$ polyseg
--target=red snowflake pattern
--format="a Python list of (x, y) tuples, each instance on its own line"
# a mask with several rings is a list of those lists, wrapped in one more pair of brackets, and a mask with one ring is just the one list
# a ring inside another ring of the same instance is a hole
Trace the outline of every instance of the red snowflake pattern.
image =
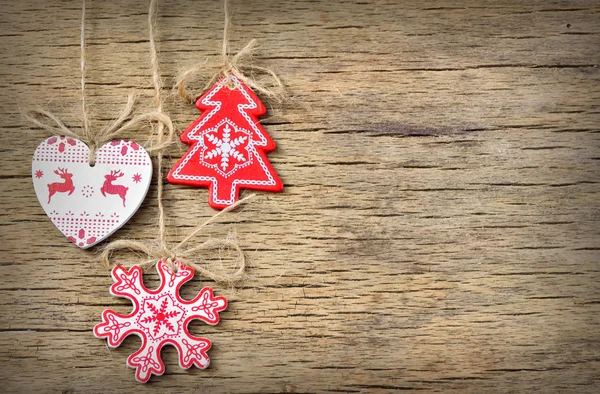
[(165, 335), (174, 334), (178, 333), (179, 324), (184, 315), (185, 311), (178, 306), (176, 302), (172, 299), (170, 295), (166, 294), (157, 300), (148, 299), (144, 300), (143, 309), (145, 313), (141, 314), (138, 321), (140, 325), (147, 329), (147, 331), (153, 338), (157, 339)]
[(43, 175), (43, 171), (39, 170), (36, 170), (35, 175), (35, 176), (37, 179), (41, 179), (42, 178), (44, 174)]
[(82, 190), (82, 194), (85, 198), (89, 198), (94, 194), (94, 190), (92, 186), (90, 185), (86, 185), (82, 187), (81, 192)]
[(142, 338), (142, 347), (127, 358), (127, 365), (136, 369), (135, 375), (137, 380), (144, 383), (148, 381), (152, 375), (163, 375), (165, 367), (160, 354), (162, 348), (169, 343), (178, 350), (179, 363), (182, 368), (187, 369), (194, 365), (201, 369), (208, 367), (210, 361), (206, 352), (211, 348), (210, 339), (192, 336), (188, 330), (188, 323), (196, 318), (215, 326), (219, 321), (218, 313), (227, 307), (227, 302), (224, 297), (215, 297), (211, 288), (205, 286), (192, 301), (183, 300), (179, 294), (181, 286), (193, 278), (194, 270), (178, 262), (174, 262), (178, 269), (176, 273), (172, 272), (167, 263), (161, 260), (156, 265), (161, 283), (157, 290), (148, 290), (144, 285), (142, 279), (142, 269), (138, 266), (134, 266), (128, 270), (121, 266), (113, 267), (112, 274), (114, 283), (110, 289), (112, 295), (129, 299), (133, 303), (134, 309), (129, 315), (122, 315), (110, 310), (105, 310), (102, 315), (102, 322), (95, 326), (94, 335), (99, 338), (106, 338), (110, 347), (118, 347), (128, 335), (135, 334)]
[(132, 178), (133, 182), (137, 183), (141, 182), (142, 178), (141, 174), (137, 173), (135, 174), (134, 174)]

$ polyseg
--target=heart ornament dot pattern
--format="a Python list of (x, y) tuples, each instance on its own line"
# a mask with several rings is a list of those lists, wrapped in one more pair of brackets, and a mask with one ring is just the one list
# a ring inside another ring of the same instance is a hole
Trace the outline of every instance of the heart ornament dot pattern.
[(70, 240), (82, 249), (88, 248), (107, 238), (126, 223), (134, 214), (140, 206), (148, 191), (152, 174), (152, 162), (146, 150), (135, 142), (126, 140), (112, 140), (96, 150), (95, 166), (89, 166), (90, 150), (86, 144), (77, 139), (61, 136), (55, 136), (47, 139), (38, 146), (34, 154), (32, 164), (32, 175), (35, 192), (42, 207), (54, 225)]

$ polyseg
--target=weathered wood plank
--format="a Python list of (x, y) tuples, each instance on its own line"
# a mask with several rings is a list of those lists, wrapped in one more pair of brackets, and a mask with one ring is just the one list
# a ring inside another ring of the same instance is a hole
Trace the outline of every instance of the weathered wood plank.
[[(168, 371), (145, 387), (136, 383), (124, 359), (139, 346), (136, 339), (111, 352), (90, 331), (106, 306), (126, 313), (130, 304), (108, 295), (109, 274), (88, 252), (75, 249), (55, 230), (38, 205), (30, 181), (30, 157), (41, 138), (19, 117), (19, 107), (39, 104), (56, 112), (68, 125), (79, 125), (79, 3), (30, 0), (4, 3), (0, 23), (0, 116), (2, 161), (0, 272), (0, 374), (7, 392), (191, 391), (224, 392), (382, 392), (405, 390), (472, 392), (597, 392), (600, 387), (600, 299), (598, 258), (600, 171), (600, 70), (600, 5), (590, 1), (495, 2), (446, 0), (431, 3), (268, 1), (233, 2), (233, 49), (256, 37), (263, 47), (254, 62), (277, 69), (296, 101), (273, 106), (262, 122), (279, 146), (269, 157), (286, 185), (284, 194), (266, 194), (207, 228), (203, 236), (221, 237), (234, 229), (252, 261), (251, 277), (234, 291), (198, 278), (183, 289), (189, 299), (206, 283), (232, 301), (217, 327), (195, 324), (192, 331), (213, 339), (210, 369), (181, 371), (173, 348), (163, 351)], [(96, 127), (113, 118), (132, 89), (140, 90), (140, 110), (152, 107), (145, 2), (131, 0), (115, 2), (88, 2), (88, 95)], [(162, 71), (168, 85), (179, 70), (206, 58), (215, 59), (220, 48), (222, 17), (219, 3), (170, 1), (162, 5), (158, 22)], [(206, 204), (206, 190), (165, 185), (170, 240), (181, 240), (193, 226), (215, 213)], [(156, 239), (155, 184), (139, 212), (114, 238)], [(180, 131), (199, 115), (170, 95), (165, 105)], [(186, 150), (181, 144), (169, 150), (169, 165)], [(147, 129), (129, 136), (143, 143)], [(156, 284), (156, 274), (148, 272), (148, 284)], [(214, 268), (218, 255), (205, 256)]]

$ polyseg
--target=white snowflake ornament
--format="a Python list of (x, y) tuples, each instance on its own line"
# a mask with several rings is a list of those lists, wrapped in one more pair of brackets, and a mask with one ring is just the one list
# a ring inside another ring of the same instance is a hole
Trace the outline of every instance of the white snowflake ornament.
[(178, 269), (176, 273), (172, 272), (167, 263), (162, 260), (155, 264), (161, 280), (161, 286), (155, 290), (147, 290), (142, 281), (142, 269), (138, 266), (134, 266), (128, 270), (121, 266), (114, 267), (111, 274), (115, 283), (110, 287), (110, 293), (115, 296), (129, 299), (133, 304), (133, 311), (127, 315), (122, 315), (110, 310), (105, 310), (102, 315), (102, 322), (94, 326), (94, 335), (98, 338), (106, 338), (111, 348), (118, 347), (127, 336), (135, 333), (142, 339), (142, 347), (127, 358), (127, 366), (137, 369), (135, 375), (138, 381), (144, 383), (148, 381), (152, 374), (160, 375), (164, 373), (165, 367), (160, 355), (162, 347), (169, 344), (177, 348), (181, 368), (187, 369), (194, 365), (201, 369), (208, 367), (210, 361), (206, 353), (211, 347), (210, 339), (192, 336), (188, 330), (189, 321), (199, 319), (211, 325), (216, 325), (219, 321), (218, 313), (228, 307), (225, 297), (215, 297), (211, 288), (205, 286), (192, 301), (183, 300), (179, 294), (180, 287), (194, 277), (194, 270), (178, 262), (174, 262)]

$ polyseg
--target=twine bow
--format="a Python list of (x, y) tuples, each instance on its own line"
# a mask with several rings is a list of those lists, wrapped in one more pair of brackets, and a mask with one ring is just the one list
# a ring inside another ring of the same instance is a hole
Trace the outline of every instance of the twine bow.
[(136, 97), (133, 93), (128, 95), (127, 101), (115, 120), (98, 131), (92, 129), (87, 108), (85, 86), (86, 63), (85, 50), (85, 19), (86, 9), (84, 0), (82, 7), (80, 42), (81, 52), (80, 58), (81, 80), (81, 95), (83, 126), (81, 131), (77, 132), (69, 128), (54, 114), (39, 107), (27, 110), (23, 115), (30, 123), (55, 135), (62, 135), (78, 139), (87, 144), (90, 150), (89, 157), (89, 164), (93, 165), (95, 161), (95, 151), (104, 144), (113, 139), (122, 137), (125, 132), (140, 127), (144, 122), (157, 121), (166, 127), (168, 131), (166, 140), (161, 139), (144, 148), (150, 153), (160, 151), (172, 143), (174, 135), (174, 129), (171, 119), (159, 110), (132, 117)]
[[(228, 0), (224, 0), (224, 28), (221, 58), (220, 62), (208, 65), (206, 61), (183, 72), (177, 77), (175, 86), (181, 99), (188, 103), (194, 103), (197, 96), (191, 93), (186, 86), (186, 83), (198, 74), (207, 70), (215, 69), (217, 70), (205, 85), (204, 90), (208, 89), (218, 80), (224, 77), (224, 79), (221, 83), (227, 86), (231, 89), (235, 89), (235, 83), (231, 77), (232, 75), (249, 87), (258, 92), (278, 102), (282, 102), (286, 97), (283, 84), (275, 72), (267, 68), (253, 65), (248, 62), (248, 60), (258, 48), (256, 39), (251, 40), (236, 54), (232, 56), (229, 53), (229, 44), (230, 16), (228, 8)], [(255, 73), (265, 74), (272, 79), (271, 88), (267, 82), (258, 81), (254, 76)], [(248, 77), (244, 74), (243, 70), (247, 70), (251, 76)]]
[[(209, 239), (198, 245), (185, 249), (183, 248), (190, 240), (205, 228), (209, 224), (215, 220), (221, 215), (234, 209), (241, 204), (256, 196), (253, 194), (224, 209), (197, 227), (184, 239), (171, 249), (163, 241), (158, 245), (149, 245), (138, 241), (126, 240), (121, 240), (113, 241), (104, 248), (100, 256), (102, 261), (107, 268), (111, 266), (110, 260), (113, 253), (119, 250), (126, 250), (145, 254), (147, 258), (138, 264), (144, 267), (155, 265), (158, 260), (165, 260), (173, 272), (177, 272), (177, 268), (172, 262), (177, 260), (199, 272), (204, 276), (217, 282), (226, 283), (230, 285), (239, 281), (244, 278), (247, 260), (244, 252), (239, 245), (235, 238), (231, 237), (219, 239)], [(234, 249), (237, 253), (234, 264), (237, 269), (233, 274), (219, 274), (205, 268), (189, 260), (188, 257), (197, 252), (217, 249), (219, 250), (226, 247)]]
[[(151, 154), (164, 149), (172, 143), (175, 130), (172, 122), (170, 118), (164, 114), (157, 111), (149, 112), (131, 117), (135, 102), (135, 94), (129, 94), (127, 100), (127, 102), (115, 120), (108, 124), (97, 132), (93, 132), (90, 128), (77, 132), (67, 127), (57, 116), (50, 112), (39, 107), (27, 110), (24, 117), (32, 124), (55, 135), (62, 135), (78, 139), (87, 144), (90, 150), (89, 159), (89, 164), (93, 165), (95, 161), (95, 151), (104, 144), (114, 139), (122, 137), (126, 131), (135, 130), (147, 122), (157, 121), (164, 125), (168, 131), (166, 139), (156, 142), (144, 147)], [(87, 119), (87, 113), (84, 113), (84, 118)]]

